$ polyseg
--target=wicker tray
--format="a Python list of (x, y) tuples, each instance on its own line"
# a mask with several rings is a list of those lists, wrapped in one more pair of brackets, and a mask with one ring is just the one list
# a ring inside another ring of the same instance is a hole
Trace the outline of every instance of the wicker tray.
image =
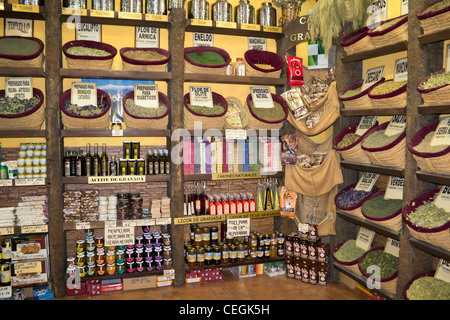
[(31, 55), (0, 55), (0, 67), (34, 67), (38, 68), (42, 67), (44, 59), (43, 51), (44, 47), (44, 43), (40, 39), (32, 37), (28, 37), (26, 38), (18, 36), (4, 36), (0, 38), (0, 39), (7, 38), (18, 38), (30, 40), (37, 42), (40, 46), (37, 52)]
[(426, 82), (432, 75), (444, 73), (446, 69), (441, 69), (429, 75), (420, 81), (417, 85), (417, 90), (420, 92), (425, 105), (430, 104), (439, 104), (445, 101), (450, 101), (450, 85), (448, 84), (439, 87), (428, 89), (421, 89), (422, 84)]
[[(226, 74), (227, 67), (231, 61), (229, 54), (225, 50), (214, 47), (200, 46), (198, 47), (189, 47), (184, 49), (184, 64), (186, 73), (194, 73), (213, 74), (222, 75)], [(210, 51), (218, 53), (225, 59), (225, 63), (221, 65), (206, 65), (196, 62), (192, 60), (187, 57), (187, 53), (196, 52), (200, 54), (206, 51)]]
[(368, 94), (368, 96), (371, 100), (371, 104), (373, 108), (383, 108), (402, 107), (406, 106), (407, 94), (407, 84), (391, 92), (384, 94), (378, 95), (372, 94), (373, 90), (378, 86), (384, 83), (389, 82), (394, 80), (387, 80), (378, 83)]
[(435, 2), (429, 6), (426, 7), (419, 12), (417, 16), (420, 22), (421, 26), (423, 30), (423, 34), (425, 35), (445, 30), (450, 28), (450, 5), (442, 9), (426, 13), (422, 13), (430, 7), (441, 1), (442, 0)]
[[(245, 67), (245, 75), (249, 76), (279, 78), (281, 74), (282, 69), (284, 66), (284, 62), (282, 58), (277, 54), (272, 52), (257, 50), (247, 50), (244, 55)], [(264, 64), (272, 66), (272, 69), (262, 69), (254, 64)]]
[(337, 245), (336, 246), (332, 251), (332, 256), (335, 262), (342, 266), (343, 267), (351, 271), (357, 275), (361, 275), (361, 273), (359, 269), (358, 264), (359, 259), (357, 259), (353, 261), (348, 262), (344, 261), (341, 261), (335, 257), (336, 252), (340, 249), (342, 245), (344, 245), (347, 241), (352, 240), (356, 240), (356, 238), (351, 238), (345, 240)]
[(103, 90), (97, 89), (97, 98), (99, 104), (102, 96), (107, 102), (107, 107), (105, 111), (99, 115), (87, 117), (88, 116), (81, 116), (73, 115), (67, 112), (64, 108), (64, 103), (66, 100), (71, 98), (71, 88), (62, 94), (60, 98), (60, 105), (62, 121), (63, 125), (66, 130), (85, 130), (96, 129), (100, 130), (109, 128), (110, 119), (109, 112), (111, 103), (109, 95)]
[(407, 295), (407, 291), (413, 283), (416, 280), (420, 278), (428, 276), (429, 277), (434, 277), (436, 270), (429, 270), (424, 272), (423, 272), (416, 275), (408, 281), (408, 283), (404, 286), (403, 291), (403, 296), (405, 300), (410, 300)]
[[(369, 130), (368, 130), (356, 141), (352, 144), (346, 147), (342, 148), (338, 148), (337, 145), (343, 138), (343, 137), (349, 133), (355, 133), (359, 123), (356, 123), (344, 129), (334, 138), (333, 143), (333, 147), (336, 151), (340, 153), (344, 160), (359, 163), (369, 164), (370, 160), (362, 149), (361, 147), (361, 143), (364, 138), (368, 134)], [(376, 122), (372, 128), (378, 126), (378, 122)]]
[(348, 85), (340, 92), (338, 96), (340, 101), (342, 101), (344, 108), (359, 109), (363, 109), (372, 108), (372, 100), (368, 96), (368, 94), (376, 85), (385, 80), (386, 79), (382, 78), (378, 82), (374, 84), (365, 90), (351, 97), (342, 97), (347, 91), (351, 90), (355, 90), (363, 85), (364, 79), (355, 82)]
[[(41, 90), (33, 87), (33, 96), (38, 96), (40, 100), (38, 104), (32, 109), (26, 112), (18, 114), (0, 115), (0, 128), (7, 130), (40, 130), (45, 118), (45, 112), (44, 95)], [(0, 95), (2, 98), (5, 94), (5, 90), (0, 90)]]
[[(122, 60), (122, 69), (125, 70), (137, 71), (150, 72), (166, 72), (168, 63), (171, 57), (171, 53), (166, 50), (159, 48), (136, 48), (126, 47), (120, 49), (120, 53)], [(156, 61), (152, 61), (138, 60), (129, 58), (124, 55), (126, 52), (133, 51), (138, 51), (136, 50), (143, 51), (153, 51), (160, 54), (166, 57), (162, 60)]]
[[(363, 208), (361, 208), (361, 212), (362, 214), (367, 220), (372, 222), (383, 227), (387, 228), (396, 232), (400, 231), (402, 227), (402, 218), (401, 214), (402, 210), (401, 208), (394, 213), (389, 216), (383, 218), (379, 218), (371, 217), (365, 214)], [(382, 196), (384, 196), (385, 192), (386, 191), (379, 191), (375, 193), (374, 193), (368, 197), (365, 201), (365, 202), (377, 197)]]
[(363, 52), (368, 51), (375, 49), (375, 47), (372, 42), (371, 38), (368, 34), (369, 29), (366, 27), (359, 29), (348, 34), (343, 37), (340, 41), (340, 43), (347, 55), (350, 55)]
[(368, 133), (365, 137), (361, 143), (361, 147), (371, 162), (376, 165), (387, 166), (399, 168), (405, 168), (405, 159), (406, 137), (406, 130), (404, 130), (400, 136), (391, 143), (383, 147), (377, 148), (370, 148), (364, 147), (364, 141), (373, 133), (381, 130), (385, 130), (389, 124), (389, 122), (386, 122), (380, 125), (379, 125), (374, 128), (370, 129)]
[(439, 121), (430, 124), (424, 127), (414, 134), (412, 138), (408, 142), (408, 149), (412, 154), (417, 163), (419, 168), (424, 171), (429, 172), (450, 175), (450, 145), (443, 150), (439, 152), (433, 153), (428, 153), (420, 152), (414, 149), (425, 137), (428, 133), (435, 131), (439, 123)]
[(403, 221), (404, 221), (412, 236), (417, 239), (431, 244), (444, 249), (450, 252), (450, 234), (449, 230), (450, 226), (450, 220), (442, 226), (435, 228), (430, 229), (417, 226), (410, 222), (407, 218), (409, 214), (422, 205), (426, 202), (433, 201), (437, 194), (439, 193), (440, 189), (434, 189), (425, 192), (415, 198), (409, 203), (405, 206), (402, 212)]
[[(95, 69), (100, 70), (111, 69), (114, 57), (116, 56), (117, 52), (116, 48), (108, 44), (94, 41), (84, 40), (76, 40), (67, 42), (62, 48), (63, 52), (66, 57), (67, 64), (68, 68), (73, 69)], [(110, 55), (102, 57), (72, 55), (67, 53), (67, 49), (76, 46), (80, 46), (104, 50), (110, 53)]]
[(374, 186), (372, 192), (366, 197), (358, 203), (352, 206), (348, 207), (344, 207), (340, 205), (337, 201), (338, 196), (339, 196), (350, 189), (355, 188), (357, 184), (358, 183), (354, 183), (349, 185), (344, 188), (339, 192), (337, 194), (334, 199), (334, 202), (337, 208), (344, 212), (355, 216), (364, 220), (365, 220), (365, 218), (362, 214), (361, 207), (368, 198), (368, 197), (374, 193), (378, 192), (378, 187)]
[(243, 108), (245, 115), (248, 120), (248, 127), (252, 129), (263, 129), (272, 130), (281, 129), (285, 120), (287, 119), (289, 112), (288, 108), (285, 102), (281, 97), (271, 93), (273, 101), (281, 105), (285, 112), (285, 116), (283, 119), (276, 121), (269, 121), (262, 119), (255, 115), (251, 109), (250, 110), (249, 104), (252, 99), (252, 95), (250, 93), (247, 97), (246, 102)]
[(167, 111), (162, 115), (158, 117), (141, 117), (130, 114), (126, 108), (126, 99), (134, 99), (134, 90), (124, 95), (122, 99), (123, 108), (124, 112), (124, 122), (127, 128), (134, 129), (167, 129), (168, 122), (170, 109), (170, 104), (169, 100), (167, 96), (161, 92), (158, 92), (158, 96), (159, 102), (165, 104), (167, 107)]
[[(375, 47), (375, 49), (388, 46), (394, 45), (408, 40), (408, 14), (402, 16), (402, 18), (398, 22), (391, 26), (385, 29), (380, 31), (376, 31), (376, 28), (368, 31), (368, 35), (370, 36), (373, 43)], [(397, 16), (396, 18), (390, 19), (383, 22), (380, 24), (382, 25), (391, 21), (398, 18)]]
[(195, 112), (189, 108), (190, 98), (190, 93), (185, 94), (184, 99), (184, 104), (185, 108), (184, 115), (184, 127), (189, 130), (194, 130), (195, 121), (202, 122), (202, 129), (216, 129), (220, 130), (224, 127), (225, 121), (225, 115), (228, 109), (228, 105), (226, 99), (221, 95), (212, 91), (213, 104), (221, 104), (224, 108), (224, 113), (217, 115), (205, 115), (199, 114)]

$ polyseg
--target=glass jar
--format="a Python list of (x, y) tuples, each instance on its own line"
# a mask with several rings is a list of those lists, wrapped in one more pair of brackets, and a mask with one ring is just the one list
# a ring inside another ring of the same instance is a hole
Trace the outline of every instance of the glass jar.
[(264, 246), (264, 258), (270, 258), (270, 247), (271, 246), (268, 245)]
[(257, 247), (250, 247), (250, 258), (252, 259), (256, 259), (257, 257)]
[(95, 263), (91, 265), (88, 264), (87, 268), (87, 272), (86, 270), (88, 276), (94, 276), (96, 274), (96, 270), (97, 268)]
[(196, 262), (198, 267), (203, 267), (205, 264), (205, 248), (199, 246), (199, 247), (196, 248), (197, 256)]
[(121, 0), (121, 11), (123, 12), (142, 13), (142, 0)]
[(136, 261), (135, 264), (136, 265), (135, 270), (138, 272), (143, 272), (145, 268), (145, 261), (143, 260), (139, 260), (141, 261)]
[(220, 265), (221, 261), (221, 249), (219, 245), (214, 245), (213, 248), (213, 264), (216, 265)]
[(269, 249), (270, 253), (269, 255), (271, 259), (272, 258), (277, 257), (277, 245), (270, 245)]
[(106, 255), (106, 262), (107, 264), (111, 264), (115, 263), (116, 255), (115, 257), (115, 252), (113, 251), (108, 251)]
[(245, 257), (245, 249), (246, 249), (244, 244), (239, 244), (238, 246), (237, 244), (237, 249), (236, 262), (238, 263), (242, 263), (244, 261)]
[(257, 249), (257, 257), (258, 259), (262, 259), (264, 256), (264, 247), (262, 246), (258, 246)]
[(188, 267), (195, 267), (196, 265), (196, 257), (197, 251), (195, 247), (193, 246), (192, 246), (188, 248), (187, 257), (187, 261)]
[(229, 245), (225, 243), (223, 243), (221, 247), (222, 256), (221, 258), (221, 262), (225, 264), (229, 263)]
[(84, 277), (86, 276), (86, 266), (84, 265), (82, 266), (77, 266), (79, 274), (79, 276), (83, 278)]
[(204, 260), (205, 260), (204, 264), (207, 265), (212, 265), (213, 261), (212, 262), (213, 251), (211, 246), (206, 246), (204, 250), (205, 250), (205, 256)]
[(63, 0), (63, 7), (67, 8), (80, 9), (87, 9), (87, 0)]
[(257, 23), (262, 26), (276, 26), (276, 20), (277, 22), (276, 15), (276, 9), (273, 7), (271, 2), (263, 2), (257, 13)]
[(106, 273), (107, 271), (108, 275), (114, 275), (116, 271), (116, 264), (114, 263), (109, 263), (111, 264), (107, 264), (106, 269)]
[(229, 262), (232, 263), (236, 263), (237, 255), (237, 248), (235, 244), (232, 244), (228, 247), (230, 248), (229, 253)]
[(96, 259), (97, 264), (103, 264), (105, 261), (106, 256), (105, 255), (104, 251), (97, 251), (96, 258)]
[(94, 252), (88, 252), (86, 256), (86, 262), (88, 266), (91, 265), (95, 265), (96, 260), (96, 256)]
[(165, 15), (166, 13), (166, 1), (164, 0), (147, 0), (146, 3), (146, 13), (148, 14)]
[(208, 227), (203, 227), (202, 236), (202, 243), (205, 247), (210, 245), (210, 228)]
[(117, 262), (116, 265), (116, 273), (119, 274), (123, 274), (125, 271), (125, 262)]
[(102, 236), (99, 236), (95, 237), (95, 243), (97, 248), (102, 248), (104, 244), (104, 238)]
[(113, 0), (92, 0), (92, 10), (96, 10), (113, 11), (115, 10), (115, 1)]
[(218, 227), (216, 226), (211, 226), (210, 229), (210, 235), (211, 233), (210, 240), (210, 244), (213, 245), (217, 245), (219, 242), (219, 236)]
[(79, 254), (80, 253), (85, 251), (85, 241), (83, 240), (77, 240), (76, 245), (76, 250)]
[(282, 244), (278, 244), (277, 247), (277, 256), (281, 257), (284, 256), (284, 245)]
[(106, 267), (105, 263), (97, 263), (97, 274), (101, 276), (104, 275), (106, 271)]
[(78, 266), (84, 266), (86, 261), (86, 257), (84, 253), (77, 253), (76, 260), (77, 267)]
[(201, 246), (203, 242), (203, 236), (202, 229), (198, 227), (194, 230), (194, 246)]
[(169, 259), (164, 259), (164, 261), (163, 266), (165, 270), (172, 269), (173, 264), (172, 262), (172, 258), (167, 258)]

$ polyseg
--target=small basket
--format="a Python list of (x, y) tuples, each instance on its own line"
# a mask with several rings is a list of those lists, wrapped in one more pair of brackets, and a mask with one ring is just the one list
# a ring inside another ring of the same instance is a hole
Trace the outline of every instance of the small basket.
[[(368, 35), (370, 36), (373, 43), (375, 47), (375, 49), (388, 46), (394, 45), (408, 40), (408, 14), (402, 16), (402, 18), (398, 22), (391, 26), (381, 31), (377, 31), (377, 28), (368, 31)], [(382, 25), (391, 21), (398, 18), (398, 17), (382, 22), (381, 25)]]
[[(360, 123), (356, 123), (348, 127), (343, 130), (334, 138), (333, 143), (333, 147), (336, 151), (340, 153), (344, 160), (353, 162), (358, 163), (370, 164), (370, 160), (362, 149), (361, 147), (361, 143), (364, 138), (368, 134), (369, 130), (368, 130), (356, 141), (352, 144), (346, 147), (342, 148), (338, 148), (337, 145), (343, 138), (346, 135), (350, 133), (355, 133), (359, 124)], [(378, 126), (378, 122), (376, 122), (372, 128)]]
[[(185, 73), (197, 73), (208, 74), (225, 75), (228, 66), (231, 61), (229, 54), (225, 50), (218, 48), (214, 47), (202, 46), (197, 47), (190, 47), (184, 49), (184, 63)], [(208, 51), (216, 52), (221, 55), (225, 59), (225, 63), (221, 65), (207, 65), (196, 62), (187, 57), (187, 53), (195, 52), (199, 54)]]
[[(171, 53), (166, 50), (159, 48), (135, 48), (128, 47), (120, 49), (120, 53), (122, 60), (122, 69), (131, 71), (154, 72), (166, 72), (168, 63), (171, 57)], [(153, 51), (165, 56), (164, 60), (153, 61), (132, 59), (126, 56), (125, 57), (125, 53), (131, 51)]]
[(449, 230), (450, 226), (450, 221), (439, 227), (429, 229), (417, 226), (412, 223), (407, 219), (408, 215), (412, 213), (416, 209), (422, 205), (426, 202), (433, 201), (441, 189), (434, 189), (425, 192), (415, 198), (409, 203), (405, 206), (402, 212), (403, 221), (404, 221), (412, 236), (417, 239), (431, 244), (444, 249), (450, 252), (450, 234)]
[(373, 128), (368, 130), (368, 133), (365, 137), (361, 143), (361, 147), (368, 157), (372, 164), (391, 167), (401, 168), (405, 168), (405, 159), (406, 137), (406, 130), (404, 130), (401, 135), (391, 143), (385, 146), (377, 148), (370, 148), (364, 147), (364, 141), (372, 134), (377, 131), (385, 130), (389, 124), (389, 121), (384, 123)]
[[(111, 69), (114, 57), (116, 56), (117, 52), (116, 48), (108, 44), (94, 41), (84, 40), (76, 40), (67, 42), (62, 48), (63, 52), (66, 57), (67, 64), (68, 68), (73, 69), (86, 69), (107, 70)], [(98, 57), (92, 56), (84, 56), (72, 55), (67, 53), (67, 49), (76, 46), (80, 46), (92, 48), (106, 51), (111, 54), (107, 56)]]
[(219, 104), (224, 107), (224, 113), (217, 115), (205, 115), (199, 114), (195, 112), (189, 108), (190, 98), (190, 94), (188, 93), (184, 95), (184, 104), (185, 108), (184, 115), (184, 127), (188, 130), (194, 130), (194, 126), (196, 121), (202, 122), (202, 129), (216, 129), (220, 130), (224, 127), (225, 119), (225, 115), (228, 109), (228, 105), (226, 99), (221, 95), (212, 91), (213, 104)]
[(334, 202), (337, 208), (344, 212), (355, 216), (364, 220), (365, 220), (365, 218), (362, 214), (361, 207), (368, 198), (371, 195), (376, 192), (378, 192), (378, 188), (374, 185), (372, 192), (370, 193), (363, 199), (358, 203), (352, 206), (348, 207), (344, 207), (340, 205), (337, 201), (337, 198), (342, 194), (347, 191), (356, 187), (357, 183), (354, 183), (349, 185), (344, 188), (339, 192), (337, 194), (334, 199)]
[(226, 99), (228, 106), (228, 110), (230, 106), (230, 103), (234, 103), (238, 104), (241, 111), (240, 114), (240, 116), (242, 124), (241, 126), (231, 124), (226, 121), (226, 117), (225, 116), (224, 128), (227, 129), (241, 129), (246, 128), (248, 124), (248, 120), (244, 111), (243, 112), (243, 108), (242, 104), (239, 99), (238, 99), (234, 97), (227, 97)]
[(378, 86), (384, 83), (390, 82), (394, 80), (387, 80), (377, 84), (369, 93), (368, 96), (371, 100), (371, 104), (373, 108), (383, 108), (402, 107), (406, 107), (407, 93), (407, 84), (406, 84), (399, 88), (391, 92), (384, 94), (378, 95), (372, 94), (373, 90)]
[[(402, 218), (401, 214), (402, 210), (401, 208), (394, 213), (389, 216), (383, 218), (379, 218), (371, 217), (365, 214), (363, 210), (363, 208), (361, 208), (361, 212), (364, 217), (369, 221), (386, 228), (392, 230), (396, 232), (400, 231), (402, 227)], [(384, 196), (385, 192), (386, 191), (379, 191), (369, 196), (365, 201), (366, 202), (372, 199), (380, 196)]]
[(361, 273), (358, 266), (358, 259), (349, 262), (343, 261), (341, 261), (335, 257), (336, 252), (348, 241), (353, 240), (357, 240), (354, 238), (349, 238), (351, 239), (347, 239), (340, 243), (334, 248), (332, 252), (332, 256), (335, 262), (356, 274), (357, 275), (361, 275)]
[(436, 270), (430, 270), (423, 272), (416, 275), (408, 281), (408, 283), (404, 286), (403, 291), (403, 296), (405, 300), (410, 300), (408, 296), (407, 297), (407, 292), (412, 284), (417, 280), (423, 277), (434, 277)]
[(339, 94), (339, 100), (343, 102), (344, 108), (349, 109), (365, 109), (372, 108), (372, 101), (369, 97), (368, 94), (376, 85), (385, 80), (386, 79), (382, 78), (378, 82), (374, 84), (365, 90), (351, 97), (342, 97), (347, 91), (351, 90), (355, 90), (361, 87), (364, 83), (364, 79), (358, 81), (350, 84), (345, 87)]
[(273, 101), (281, 105), (285, 112), (285, 116), (283, 119), (276, 121), (268, 121), (260, 118), (254, 114), (250, 107), (250, 101), (252, 100), (252, 96), (250, 93), (247, 97), (246, 102), (243, 108), (244, 113), (248, 120), (248, 127), (252, 129), (256, 129), (263, 130), (261, 129), (274, 130), (281, 129), (285, 120), (287, 119), (289, 111), (287, 106), (285, 102), (281, 97), (274, 94), (271, 94)]
[(426, 7), (419, 12), (417, 16), (420, 22), (421, 26), (423, 30), (423, 34), (425, 35), (441, 31), (446, 30), (450, 27), (450, 5), (442, 9), (426, 13), (422, 13), (430, 7), (442, 1), (440, 0)]
[(424, 127), (414, 134), (412, 138), (408, 142), (408, 149), (412, 154), (417, 163), (419, 168), (424, 171), (429, 172), (441, 174), (450, 175), (450, 166), (448, 165), (450, 162), (450, 145), (443, 150), (439, 152), (433, 153), (428, 153), (420, 152), (414, 149), (429, 133), (435, 131), (439, 124), (439, 121), (430, 124)]
[[(377, 279), (375, 280), (380, 282), (381, 289), (391, 294), (395, 294), (396, 292), (398, 273), (398, 269), (395, 273), (388, 277), (383, 279)], [(375, 281), (372, 274), (368, 274), (365, 270), (362, 269), (361, 265), (365, 257), (370, 253), (377, 250), (384, 250), (384, 247), (376, 247), (367, 251), (358, 261), (358, 267), (363, 277), (367, 278), (368, 281)]]
[(369, 29), (366, 27), (359, 29), (348, 34), (343, 37), (340, 41), (340, 43), (347, 55), (350, 55), (363, 52), (368, 51), (375, 49), (375, 47), (372, 42), (371, 38), (368, 34)]
[(88, 130), (95, 129), (100, 130), (109, 128), (110, 119), (109, 112), (111, 103), (109, 95), (103, 90), (97, 89), (97, 100), (99, 104), (102, 96), (106, 99), (107, 103), (107, 107), (105, 111), (99, 115), (93, 116), (81, 116), (73, 115), (68, 112), (64, 109), (64, 103), (67, 99), (71, 99), (71, 88), (62, 94), (60, 98), (60, 105), (62, 121), (63, 125), (66, 130)]
[(432, 75), (444, 73), (446, 69), (442, 69), (429, 75), (420, 81), (417, 86), (417, 90), (420, 92), (425, 105), (431, 104), (441, 104), (445, 101), (450, 101), (450, 85), (448, 84), (439, 87), (428, 89), (422, 89), (421, 87)]
[[(277, 54), (272, 52), (257, 50), (247, 50), (244, 55), (245, 65), (245, 75), (248, 76), (278, 78), (280, 77), (282, 69), (284, 66), (284, 62), (282, 58)], [(258, 67), (254, 64), (264, 64), (272, 66), (272, 69), (263, 69)]]
[(167, 106), (167, 111), (162, 115), (158, 117), (141, 117), (130, 114), (126, 108), (126, 100), (130, 99), (134, 99), (134, 90), (124, 95), (122, 99), (123, 108), (124, 112), (124, 122), (127, 128), (132, 129), (167, 129), (170, 109), (170, 103), (168, 97), (164, 94), (158, 91), (158, 96), (159, 102), (161, 102)]
[[(7, 130), (40, 130), (45, 118), (45, 111), (44, 96), (41, 90), (33, 87), (33, 96), (38, 96), (40, 100), (38, 104), (32, 109), (26, 112), (18, 114), (14, 114), (0, 115), (0, 128)], [(5, 96), (5, 90), (0, 90), (0, 96)]]
[(4, 36), (0, 38), (0, 39), (7, 38), (17, 38), (31, 40), (37, 42), (40, 46), (37, 52), (31, 55), (8, 55), (0, 54), (0, 67), (33, 67), (38, 68), (42, 67), (44, 59), (43, 51), (44, 47), (44, 43), (40, 39), (32, 37), (8, 36)]

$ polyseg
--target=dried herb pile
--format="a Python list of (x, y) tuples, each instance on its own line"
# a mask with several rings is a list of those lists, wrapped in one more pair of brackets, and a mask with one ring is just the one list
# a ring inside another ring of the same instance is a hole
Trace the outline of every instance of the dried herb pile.
[(157, 108), (149, 108), (140, 106), (135, 104), (134, 99), (127, 99), (125, 102), (125, 106), (127, 111), (132, 115), (140, 117), (153, 118), (161, 116), (165, 114), (167, 110), (167, 106), (163, 103), (159, 101), (159, 107)]
[(422, 88), (420, 89), (430, 89), (440, 87), (445, 85), (450, 84), (450, 72), (445, 72), (443, 73), (435, 74), (430, 76), (420, 87)]
[(395, 19), (394, 19), (383, 24), (378, 27), (379, 28), (374, 29), (374, 31), (381, 31), (385, 30), (394, 25), (398, 22), (404, 18), (405, 17), (399, 17)]
[(274, 68), (272, 67), (274, 66), (272, 66), (268, 64), (253, 64), (257, 67), (261, 69), (269, 70)]
[(337, 148), (344, 148), (349, 146), (356, 142), (361, 136), (354, 133), (348, 133), (336, 144)]
[(427, 13), (440, 10), (445, 8), (449, 6), (450, 6), (450, 0), (443, 0), (431, 6), (425, 10), (424, 10), (423, 14)]
[(279, 121), (283, 119), (286, 115), (285, 111), (281, 105), (274, 101), (273, 102), (274, 107), (269, 109), (265, 108), (258, 108), (254, 106), (253, 101), (254, 100), (250, 100), (249, 105), (249, 107), (255, 115), (261, 119), (268, 121)]
[(439, 227), (450, 221), (450, 212), (447, 212), (443, 209), (436, 206), (434, 202), (430, 201), (425, 203), (412, 212), (407, 216), (407, 220), (408, 220), (416, 226), (425, 228), (430, 229)]
[(399, 258), (392, 255), (382, 250), (375, 250), (370, 252), (365, 256), (360, 265), (361, 267), (366, 273), (371, 274), (367, 269), (371, 266), (378, 266), (380, 269), (380, 279), (385, 279), (391, 276), (398, 271)]
[(67, 49), (67, 53), (78, 56), (89, 56), (102, 57), (111, 55), (112, 54), (104, 50), (80, 46), (74, 46)]
[(71, 103), (70, 99), (69, 99), (64, 102), (64, 110), (65, 110), (71, 114), (79, 116), (95, 116), (100, 114), (104, 112), (107, 107), (107, 102), (105, 101), (97, 106), (90, 105), (86, 106), (79, 106)]
[(357, 246), (356, 245), (356, 240), (352, 239), (350, 239), (343, 243), (339, 249), (334, 254), (335, 258), (342, 262), (351, 262), (356, 260), (360, 258), (367, 251), (365, 251)]
[(408, 299), (413, 300), (450, 300), (450, 283), (446, 281), (434, 277), (426, 276), (417, 279), (412, 283), (406, 292)]
[(167, 57), (155, 51), (147, 50), (131, 50), (123, 53), (124, 56), (131, 59), (145, 61), (158, 61), (165, 60)]
[(384, 218), (390, 216), (402, 208), (402, 200), (394, 199), (384, 199), (384, 195), (382, 194), (378, 196), (367, 201), (363, 204), (361, 209), (364, 213), (366, 215), (373, 218)]
[(356, 89), (351, 90), (347, 90), (344, 94), (341, 95), (341, 98), (347, 98), (355, 96), (360, 93), (362, 92), (362, 86)]
[(0, 97), (0, 114), (5, 115), (10, 115), (23, 113), (28, 111), (32, 109), (40, 102), (40, 98), (36, 96), (32, 97), (34, 98), (28, 99), (22, 99), (14, 98)]
[(354, 189), (354, 187), (351, 188), (341, 193), (336, 196), (336, 202), (342, 207), (346, 208), (351, 207), (356, 205), (366, 198), (367, 197), (374, 192), (374, 187), (370, 192), (362, 191), (358, 191)]
[(374, 132), (366, 137), (362, 144), (362, 146), (366, 147), (367, 148), (378, 148), (383, 147), (388, 145), (397, 139), (402, 133), (399, 133), (395, 135), (391, 136), (386, 135), (384, 134), (385, 130), (380, 130)]
[(202, 106), (192, 105), (190, 104), (188, 105), (191, 110), (197, 113), (204, 115), (218, 115), (223, 114), (225, 110), (223, 106), (218, 104), (214, 104), (212, 108)]
[(0, 54), (5, 55), (31, 55), (36, 53), (40, 48), (40, 44), (35, 41), (29, 39), (19, 38), (0, 38)]
[(402, 87), (407, 84), (407, 83), (406, 79), (405, 81), (398, 81), (400, 82), (390, 81), (384, 82), (376, 86), (370, 93), (372, 95), (382, 95), (390, 93)]
[(430, 144), (432, 140), (434, 135), (434, 131), (428, 133), (424, 138), (418, 145), (414, 147), (414, 150), (425, 153), (436, 153), (441, 151), (447, 148), (449, 146), (447, 145), (441, 145), (431, 146)]
[(225, 64), (225, 61), (223, 57), (218, 53), (210, 51), (206, 51), (200, 54), (200, 55), (195, 52), (187, 53), (186, 56), (193, 61), (194, 61), (201, 64), (208, 65), (220, 65)]

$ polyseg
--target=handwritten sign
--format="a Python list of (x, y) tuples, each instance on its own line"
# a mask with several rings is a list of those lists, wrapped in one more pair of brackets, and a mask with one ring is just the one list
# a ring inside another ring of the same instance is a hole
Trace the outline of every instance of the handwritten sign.
[(190, 101), (191, 105), (201, 106), (211, 108), (213, 108), (213, 103), (211, 87), (206, 87), (190, 86)]
[(11, 36), (32, 37), (33, 35), (33, 20), (23, 19), (5, 18), (5, 28), (4, 30), (5, 36)]
[(128, 226), (126, 227), (117, 227), (105, 228), (105, 232), (104, 237), (105, 246), (115, 246), (130, 245), (134, 244), (135, 240), (134, 226)]
[(6, 97), (10, 98), (27, 99), (31, 99), (33, 96), (32, 82), (32, 78), (28, 77), (26, 78), (7, 78), (5, 81), (5, 85)]
[(375, 184), (379, 176), (379, 174), (367, 172), (365, 172), (360, 179), (354, 189), (355, 190), (357, 191), (361, 191), (370, 192)]
[(430, 143), (431, 146), (444, 145), (449, 145), (450, 143), (450, 117), (446, 117), (440, 121), (436, 129), (433, 137), (431, 142)]
[(366, 251), (370, 249), (375, 233), (375, 232), (368, 229), (364, 228), (361, 227), (358, 233), (355, 244), (358, 247)]
[(403, 199), (404, 178), (390, 176), (389, 179), (385, 193), (384, 198), (385, 199)]
[(438, 194), (437, 195), (434, 200), (434, 204), (438, 207), (443, 209), (448, 212), (450, 211), (450, 186), (448, 185), (444, 185), (446, 186), (442, 186)]
[(267, 39), (263, 38), (253, 37), (249, 37), (248, 40), (248, 50), (254, 50), (267, 51)]
[(381, 80), (385, 67), (386, 66), (378, 66), (380, 67), (373, 68), (368, 70), (364, 79), (364, 82), (361, 91), (364, 91), (376, 83)]
[(396, 240), (389, 238), (386, 241), (386, 243), (384, 251), (396, 257), (399, 257), (400, 246), (400, 242)]
[(384, 134), (388, 136), (393, 136), (397, 134), (401, 133), (405, 130), (406, 126), (406, 115), (394, 115), (385, 130)]
[(102, 29), (100, 24), (80, 23), (76, 23), (76, 40), (87, 40), (101, 42), (101, 39)]
[(158, 88), (157, 84), (135, 84), (134, 89), (134, 100), (136, 105), (147, 108), (155, 108), (155, 109), (159, 107)]
[(407, 80), (408, 76), (407, 65), (408, 67), (408, 58), (406, 57), (404, 58), (403, 58), (396, 60), (395, 65), (394, 83), (395, 82), (399, 82)]
[(97, 106), (97, 84), (93, 82), (72, 82), (71, 99), (71, 103), (79, 106), (83, 106), (92, 105)]
[(448, 282), (450, 282), (450, 265), (449, 261), (442, 259), (441, 258), (436, 269), (436, 271), (434, 277), (441, 280)]
[(253, 104), (255, 108), (260, 108), (269, 109), (274, 108), (273, 99), (272, 101), (272, 96), (268, 87), (252, 87), (250, 88)]
[(227, 237), (230, 238), (242, 236), (247, 236), (249, 235), (250, 225), (250, 218), (241, 218), (237, 219), (231, 219), (227, 220)]
[(355, 132), (356, 135), (362, 136), (368, 130), (375, 125), (375, 124), (377, 120), (377, 116), (363, 116), (361, 119)]
[(207, 46), (211, 47), (214, 46), (214, 35), (210, 33), (202, 33), (194, 32), (193, 35), (193, 45), (194, 47), (203, 46)]

